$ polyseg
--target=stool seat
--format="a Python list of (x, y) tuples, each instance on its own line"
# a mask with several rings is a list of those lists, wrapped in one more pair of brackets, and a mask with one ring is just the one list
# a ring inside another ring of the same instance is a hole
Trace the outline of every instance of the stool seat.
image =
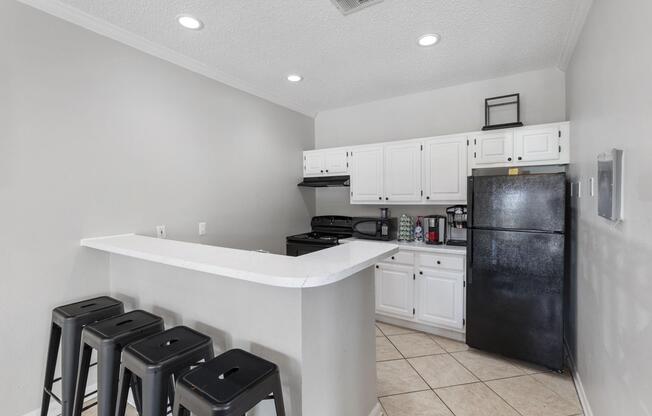
[(134, 339), (134, 335), (153, 325), (158, 326), (163, 324), (162, 318), (142, 310), (135, 310), (85, 326), (83, 335), (88, 343), (93, 343), (93, 347), (99, 346), (99, 343), (109, 341), (124, 346), (145, 337)]
[(137, 360), (145, 367), (152, 370), (165, 365), (173, 365), (174, 361), (180, 359), (194, 350), (201, 349), (207, 345), (212, 343), (211, 338), (192, 329), (184, 326), (178, 326), (152, 336), (130, 345), (124, 351), (125, 355), (131, 356), (131, 361)]
[(122, 302), (107, 296), (102, 296), (58, 307), (54, 309), (52, 314), (54, 322), (60, 325), (66, 320), (72, 319), (72, 320), (93, 322), (97, 321), (96, 316), (106, 310), (123, 309)]
[(123, 349), (120, 373), (118, 400), (115, 416), (124, 416), (129, 385), (132, 379), (136, 379), (142, 390), (141, 400), (142, 410), (141, 416), (166, 416), (168, 404), (173, 406), (174, 396), (174, 381), (202, 361), (209, 361), (213, 356), (213, 348), (211, 338), (192, 329), (184, 326), (178, 326), (133, 343)]
[(285, 416), (279, 370), (277, 365), (262, 358), (240, 349), (233, 349), (207, 362), (183, 375), (177, 382), (174, 409), (174, 416), (186, 416), (191, 414), (201, 416), (241, 416), (254, 407), (262, 400), (274, 399), (277, 416)]
[(184, 378), (185, 382), (200, 394), (218, 404), (228, 403), (261, 380), (271, 375), (278, 370), (277, 365), (240, 349), (232, 349), (187, 374)]
[[(98, 365), (97, 388), (98, 392), (97, 403), (97, 416), (114, 416), (118, 392), (118, 379), (121, 360), (121, 352), (126, 345), (140, 340), (146, 337), (164, 331), (163, 318), (141, 310), (135, 310), (130, 312), (119, 315), (88, 325), (83, 329), (81, 343), (81, 354), (73, 412), (73, 416), (81, 416), (84, 406), (83, 401), (87, 382), (91, 356), (93, 348), (97, 351)], [(138, 392), (134, 390), (134, 397), (138, 408), (140, 408)]]

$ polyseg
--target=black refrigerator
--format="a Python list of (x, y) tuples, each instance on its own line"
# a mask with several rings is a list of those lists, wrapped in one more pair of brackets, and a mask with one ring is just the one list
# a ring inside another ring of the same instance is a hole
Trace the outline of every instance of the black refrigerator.
[(545, 174), (474, 176), (468, 178), (467, 309), (466, 341), (469, 346), (541, 365), (556, 370), (563, 370), (563, 347), (564, 295), (566, 264), (566, 173)]

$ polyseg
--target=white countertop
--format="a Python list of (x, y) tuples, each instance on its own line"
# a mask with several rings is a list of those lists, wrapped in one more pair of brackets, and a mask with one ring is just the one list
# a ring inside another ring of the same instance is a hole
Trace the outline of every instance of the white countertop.
[(324, 286), (346, 278), (398, 252), (398, 245), (394, 242), (381, 242), (358, 240), (301, 256), (293, 257), (186, 242), (129, 234), (123, 235), (81, 239), (81, 246), (135, 258), (202, 272), (279, 287), (304, 288)]
[(420, 242), (408, 242), (395, 240), (387, 242), (361, 239), (357, 238), (349, 238), (345, 239), (339, 239), (340, 243), (363, 242), (392, 244), (396, 244), (401, 250), (405, 250), (429, 252), (434, 252), (450, 254), (466, 255), (466, 247), (462, 246), (435, 245), (431, 245)]

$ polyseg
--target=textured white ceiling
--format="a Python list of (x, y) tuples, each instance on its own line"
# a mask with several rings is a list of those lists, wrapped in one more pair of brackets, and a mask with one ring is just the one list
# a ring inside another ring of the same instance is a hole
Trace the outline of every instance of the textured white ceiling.
[[(561, 65), (578, 21), (576, 14), (584, 0), (388, 0), (344, 17), (329, 0), (20, 0), (148, 51), (156, 54), (277, 103), (311, 115), (319, 111), (466, 82)], [(181, 13), (193, 14), (206, 24), (202, 31), (190, 31), (179, 26), (174, 18)], [(441, 33), (442, 42), (433, 48), (420, 48), (415, 43), (420, 34)], [(304, 75), (304, 82), (290, 85), (284, 78), (289, 72)]]

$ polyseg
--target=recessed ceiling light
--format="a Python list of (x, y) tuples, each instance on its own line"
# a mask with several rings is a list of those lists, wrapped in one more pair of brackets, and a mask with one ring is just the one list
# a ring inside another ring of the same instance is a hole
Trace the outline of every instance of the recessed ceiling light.
[(287, 80), (294, 83), (299, 82), (303, 80), (303, 78), (301, 75), (295, 74), (291, 74), (287, 76)]
[(439, 42), (441, 38), (440, 35), (436, 34), (426, 34), (418, 38), (418, 44), (423, 47), (433, 46)]
[(177, 18), (177, 22), (178, 20), (179, 24), (188, 29), (195, 30), (199, 30), (203, 28), (203, 23), (198, 19), (192, 16), (184, 14), (185, 15), (179, 15)]

